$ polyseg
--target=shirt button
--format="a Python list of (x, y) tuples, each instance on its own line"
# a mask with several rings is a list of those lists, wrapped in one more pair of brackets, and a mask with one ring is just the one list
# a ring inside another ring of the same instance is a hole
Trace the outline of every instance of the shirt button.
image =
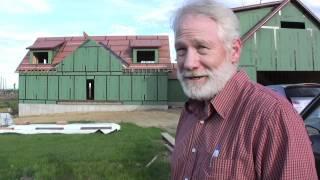
[(196, 152), (196, 148), (192, 148), (192, 153), (195, 153)]
[(200, 124), (204, 124), (204, 121), (202, 120), (201, 119)]

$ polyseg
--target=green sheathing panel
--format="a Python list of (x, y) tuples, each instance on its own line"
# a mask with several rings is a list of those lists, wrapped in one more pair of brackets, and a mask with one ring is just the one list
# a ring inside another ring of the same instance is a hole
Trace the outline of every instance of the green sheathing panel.
[(257, 58), (257, 70), (266, 71), (271, 71), (276, 69), (276, 61), (277, 57), (276, 44), (276, 37), (275, 30), (271, 29), (262, 29), (257, 33), (256, 34), (256, 39), (257, 45), (256, 43), (257, 54), (260, 54)]
[(86, 76), (76, 76), (74, 77), (75, 85), (75, 90), (74, 94), (75, 92), (74, 100), (78, 100), (81, 101), (86, 100)]
[(111, 57), (110, 60), (111, 63), (109, 64), (111, 64), (110, 69), (111, 67), (110, 71), (122, 71), (122, 66), (120, 62), (116, 56), (112, 54), (110, 57)]
[(74, 71), (97, 71), (97, 48), (99, 47), (81, 47), (77, 49), (75, 55)]
[(145, 92), (145, 83), (144, 76), (135, 75), (133, 76), (132, 77), (132, 100), (135, 101), (142, 101), (144, 100)]
[(248, 75), (249, 76), (251, 80), (256, 81), (257, 81), (257, 79), (256, 68), (253, 66), (240, 66), (240, 69), (244, 70)]
[(108, 50), (103, 47), (96, 42), (97, 41), (89, 40), (83, 44), (71, 54), (67, 57), (57, 66), (58, 72), (86, 72), (90, 73), (103, 72), (122, 72), (122, 67), (121, 62), (118, 57), (114, 55)]
[(132, 89), (131, 90), (132, 85), (131, 80), (131, 76), (120, 76), (120, 100), (123, 101), (131, 101), (132, 97), (131, 93)]
[(58, 81), (59, 83), (59, 77), (57, 76), (48, 76), (48, 100), (58, 100), (58, 91), (59, 91), (58, 89), (59, 85)]
[(288, 5), (284, 7), (281, 11), (281, 17), (278, 13), (279, 16), (281, 21), (288, 21), (299, 22), (303, 22), (305, 21), (305, 17), (303, 13), (295, 6), (291, 3), (288, 4)]
[(98, 71), (110, 71), (110, 52), (105, 49), (106, 48), (100, 47), (98, 49)]
[(176, 79), (169, 79), (168, 82), (168, 101), (171, 102), (183, 102), (187, 100), (187, 98), (183, 91), (179, 81)]
[(157, 88), (158, 90), (157, 83), (157, 77), (155, 76), (145, 76), (145, 89), (146, 87), (145, 96), (145, 100), (148, 101), (157, 100)]
[(238, 16), (240, 23), (241, 35), (242, 35), (247, 32), (255, 25), (264, 17), (271, 11), (271, 8), (264, 8), (260, 9), (246, 11), (238, 12), (235, 14)]
[(36, 76), (26, 76), (26, 97), (25, 99), (31, 100), (36, 99), (36, 88), (37, 90), (36, 81)]
[(22, 100), (26, 98), (26, 92), (25, 94), (26, 86), (26, 76), (19, 75), (19, 100)]
[(119, 76), (108, 76), (107, 79), (107, 100), (112, 101), (119, 101), (119, 88), (120, 84), (119, 80)]
[[(70, 73), (55, 73), (51, 72), (47, 74), (35, 73), (20, 75), (20, 90), (26, 92), (20, 94), (20, 98), (21, 102), (26, 103), (24, 100), (30, 100), (27, 102), (48, 103), (56, 103), (59, 101), (86, 101), (86, 85), (87, 79), (93, 79), (95, 92), (94, 95), (96, 101), (113, 101), (120, 102), (124, 104), (166, 104), (167, 100), (168, 90), (167, 73), (135, 73), (115, 75), (105, 72), (104, 75), (84, 75), (88, 73), (82, 73), (75, 75), (66, 75)], [(26, 80), (26, 84), (22, 82)]]
[(107, 77), (105, 76), (95, 76), (94, 81), (94, 96), (95, 100), (105, 100), (103, 101), (107, 100)]
[(36, 95), (37, 99), (44, 100), (46, 100), (48, 98), (47, 93), (47, 76), (37, 76), (37, 88), (36, 92), (37, 91)]
[(63, 60), (63, 61), (60, 67), (61, 71), (67, 72), (71, 72), (74, 71), (74, 55), (72, 54), (68, 56)]
[(168, 76), (158, 76), (158, 100), (161, 101), (167, 101), (168, 99), (167, 95), (168, 83)]
[(298, 43), (297, 34), (299, 30), (289, 29), (291, 30), (284, 29), (280, 29), (279, 32), (279, 41), (278, 46), (279, 44), (279, 50), (277, 62), (277, 70), (280, 71), (294, 71), (295, 69), (296, 55), (296, 49), (298, 45)]
[(313, 38), (313, 44), (314, 60), (314, 65), (315, 70), (318, 70), (319, 72), (320, 68), (320, 33), (318, 30), (317, 33), (314, 33)]
[(297, 46), (295, 50), (296, 54), (296, 70), (299, 71), (311, 71), (315, 68), (313, 68), (312, 41), (311, 33), (310, 32), (305, 30), (302, 30), (297, 32)]
[(254, 65), (255, 63), (256, 53), (254, 41), (251, 39), (247, 41), (243, 46), (240, 62), (240, 65)]
[(59, 76), (59, 100), (73, 100), (74, 98), (74, 76)]

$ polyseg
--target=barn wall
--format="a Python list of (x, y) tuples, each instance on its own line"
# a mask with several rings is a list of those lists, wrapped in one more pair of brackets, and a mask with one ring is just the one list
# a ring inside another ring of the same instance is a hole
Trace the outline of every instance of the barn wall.
[[(315, 21), (314, 21), (300, 9), (291, 3), (290, 3), (286, 6), (265, 25), (254, 34), (251, 39), (247, 40), (243, 46), (242, 54), (240, 62), (240, 66), (246, 69), (250, 67), (248, 72), (252, 79), (256, 80), (256, 71), (316, 71), (320, 70), (320, 34), (319, 27)], [(251, 19), (270, 11), (269, 7), (263, 9), (259, 9), (252, 13), (252, 17), (247, 14), (252, 11), (237, 14), (239, 17), (241, 23), (241, 29), (248, 29), (248, 22), (255, 22)], [(295, 29), (281, 28), (281, 21), (298, 22), (304, 22), (307, 29)]]

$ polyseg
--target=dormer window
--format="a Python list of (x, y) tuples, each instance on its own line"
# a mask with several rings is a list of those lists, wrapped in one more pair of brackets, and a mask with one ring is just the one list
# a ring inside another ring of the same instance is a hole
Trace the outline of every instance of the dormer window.
[(133, 62), (136, 63), (158, 63), (158, 49), (134, 49), (133, 52)]
[(52, 51), (48, 51), (40, 50), (42, 51), (37, 50), (39, 51), (31, 51), (30, 56), (30, 63), (33, 64), (51, 64), (52, 58)]
[(47, 64), (48, 62), (48, 52), (34, 52), (33, 55), (33, 60), (34, 64)]
[(33, 45), (26, 48), (30, 50), (30, 54), (29, 63), (32, 64), (52, 64), (53, 57), (55, 56), (59, 49), (63, 44), (65, 42), (64, 39), (51, 39), (53, 40), (43, 38), (39, 38)]

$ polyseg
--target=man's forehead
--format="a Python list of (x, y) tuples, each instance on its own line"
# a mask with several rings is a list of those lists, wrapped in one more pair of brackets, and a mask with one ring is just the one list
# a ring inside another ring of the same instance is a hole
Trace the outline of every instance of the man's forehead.
[(175, 39), (175, 43), (176, 47), (178, 45), (183, 45), (187, 43), (190, 43), (195, 45), (200, 44), (211, 44), (212, 42), (210, 40), (197, 38), (198, 37), (192, 37), (185, 39), (181, 38), (177, 38)]

